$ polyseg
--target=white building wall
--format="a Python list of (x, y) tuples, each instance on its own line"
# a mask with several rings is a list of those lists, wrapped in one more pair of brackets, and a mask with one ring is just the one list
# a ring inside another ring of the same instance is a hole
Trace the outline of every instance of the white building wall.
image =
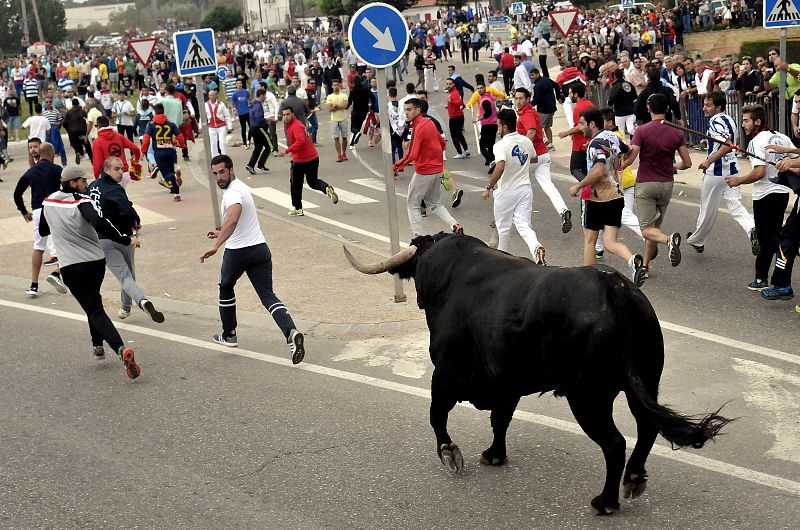
[(244, 20), (251, 25), (251, 31), (259, 31), (263, 29), (271, 30), (284, 29), (289, 27), (289, 5), (292, 0), (246, 0), (247, 12)]

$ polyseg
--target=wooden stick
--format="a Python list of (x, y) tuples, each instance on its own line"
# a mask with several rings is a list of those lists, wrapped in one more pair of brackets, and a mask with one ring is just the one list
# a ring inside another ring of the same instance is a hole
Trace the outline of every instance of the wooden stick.
[(751, 157), (769, 164), (775, 166), (776, 162), (771, 162), (748, 151), (730, 142), (725, 142), (694, 130), (687, 128), (665, 120), (661, 120), (660, 123), (667, 126), (680, 130), (684, 132), (696, 135), (709, 141), (715, 142), (732, 149), (746, 154)]

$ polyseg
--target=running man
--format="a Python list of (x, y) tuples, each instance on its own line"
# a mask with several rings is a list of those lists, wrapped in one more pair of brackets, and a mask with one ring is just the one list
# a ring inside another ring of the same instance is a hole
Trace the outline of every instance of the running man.
[(254, 202), (248, 187), (235, 177), (233, 162), (228, 155), (218, 155), (211, 160), (211, 170), (220, 189), (224, 190), (221, 205), (223, 224), (219, 231), (208, 231), (207, 237), (216, 241), (212, 247), (200, 256), (201, 263), (215, 254), (224, 245), (219, 284), (219, 307), (223, 333), (213, 335), (212, 341), (230, 347), (238, 347), (236, 311), (235, 284), (246, 272), (264, 307), (268, 310), (286, 338), (294, 364), (301, 363), (305, 354), (303, 334), (298, 331), (286, 307), (277, 297), (273, 291), (272, 264), (271, 254), (260, 226)]
[(94, 358), (100, 360), (105, 359), (104, 340), (123, 361), (128, 379), (136, 379), (142, 372), (134, 357), (134, 350), (126, 346), (104, 309), (100, 292), (105, 272), (105, 259), (97, 234), (102, 233), (114, 242), (124, 245), (138, 245), (138, 238), (120, 234), (107, 219), (103, 218), (97, 206), (85, 192), (88, 188), (86, 171), (76, 166), (66, 166), (61, 174), (60, 189), (44, 200), (40, 228), (43, 235), (52, 234), (60, 250), (59, 257), (65, 283), (87, 316)]
[(319, 162), (319, 157), (311, 138), (302, 122), (297, 118), (291, 107), (287, 107), (282, 110), (282, 117), (285, 124), (285, 130), (288, 147), (279, 152), (278, 156), (284, 157), (288, 154), (292, 154), (291, 175), (290, 184), (293, 209), (287, 213), (291, 216), (304, 216), (302, 201), (303, 183), (307, 180), (309, 187), (327, 195), (334, 204), (338, 204), (338, 196), (332, 186), (328, 185), (325, 181), (318, 178)]
[(628, 146), (621, 142), (616, 134), (612, 131), (605, 130), (603, 114), (598, 108), (591, 108), (581, 113), (578, 124), (585, 136), (591, 138), (587, 148), (587, 166), (589, 171), (586, 177), (570, 188), (570, 194), (574, 197), (578, 197), (582, 190), (586, 190), (582, 197), (586, 200), (583, 213), (584, 235), (584, 265), (592, 265), (596, 263), (595, 247), (600, 231), (604, 232), (604, 245), (607, 250), (627, 262), (635, 285), (641, 288), (645, 279), (644, 258), (640, 255), (631, 253), (627, 246), (617, 241), (624, 205), (624, 198), (617, 175), (617, 161), (619, 154), (628, 152)]
[(730, 187), (724, 180), (728, 177), (736, 177), (739, 173), (739, 166), (732, 149), (721, 142), (738, 144), (738, 127), (734, 119), (723, 112), (726, 106), (726, 96), (720, 92), (712, 92), (705, 95), (703, 111), (709, 122), (707, 135), (717, 141), (708, 141), (706, 160), (700, 163), (699, 169), (704, 172), (701, 191), (701, 206), (695, 230), (687, 234), (687, 241), (699, 254), (704, 251), (705, 243), (713, 228), (719, 211), (720, 202), (724, 199), (731, 216), (743, 229), (748, 236), (753, 255), (758, 256), (760, 249), (753, 217), (741, 203), (741, 193), (739, 187)]
[(186, 146), (183, 136), (179, 131), (178, 126), (168, 121), (161, 103), (157, 103), (153, 106), (155, 114), (152, 121), (147, 127), (142, 139), (142, 152), (146, 153), (152, 139), (154, 139), (153, 150), (156, 164), (162, 176), (162, 185), (170, 190), (174, 202), (181, 202), (180, 187), (182, 185), (181, 168), (177, 163), (177, 156), (176, 145), (182, 148)]
[[(35, 298), (39, 295), (38, 281), (43, 261), (44, 251), (49, 248), (52, 256), (57, 255), (54, 243), (42, 233), (40, 227), (42, 208), (44, 199), (58, 190), (61, 183), (62, 168), (54, 163), (55, 151), (52, 145), (48, 143), (41, 143), (38, 138), (30, 138), (28, 142), (30, 155), (39, 159), (20, 178), (13, 193), (14, 201), (19, 211), (27, 222), (32, 222), (34, 235), (31, 276), (31, 284), (26, 293), (28, 297)], [(46, 279), (60, 294), (66, 294), (67, 290), (61, 277), (60, 269), (56, 268)], [(23, 194), (30, 186), (31, 192), (31, 205), (32, 211), (28, 211), (23, 200)]]
[(106, 158), (101, 176), (88, 187), (88, 194), (103, 213), (103, 217), (109, 221), (119, 233), (136, 238), (136, 243), (129, 245), (123, 245), (114, 241), (101, 231), (98, 232), (100, 245), (104, 253), (107, 266), (121, 284), (121, 304), (118, 315), (121, 320), (130, 316), (132, 302), (149, 315), (154, 322), (161, 323), (165, 320), (163, 314), (157, 311), (151, 301), (147, 299), (136, 282), (134, 263), (134, 250), (140, 247), (137, 231), (141, 221), (121, 184), (123, 177), (123, 166), (120, 158), (114, 156)]
[(494, 170), (482, 195), (485, 200), (493, 193), (494, 197), (493, 209), (498, 236), (497, 249), (508, 253), (509, 241), (512, 224), (528, 246), (534, 262), (539, 265), (545, 266), (545, 250), (539, 241), (531, 224), (533, 197), (529, 174), (529, 164), (537, 159), (531, 139), (517, 131), (517, 116), (512, 109), (502, 109), (497, 116), (501, 139), (492, 147), (495, 161)]
[(439, 202), (440, 186), (444, 168), (443, 154), (446, 144), (433, 121), (422, 115), (422, 102), (416, 98), (411, 98), (405, 102), (405, 110), (407, 118), (411, 123), (411, 138), (405, 156), (393, 166), (393, 171), (397, 172), (414, 161), (414, 173), (408, 187), (408, 215), (413, 235), (418, 236), (425, 234), (422, 218), (422, 204), (423, 200), (431, 211), (445, 221), (455, 234), (463, 234), (462, 227)]

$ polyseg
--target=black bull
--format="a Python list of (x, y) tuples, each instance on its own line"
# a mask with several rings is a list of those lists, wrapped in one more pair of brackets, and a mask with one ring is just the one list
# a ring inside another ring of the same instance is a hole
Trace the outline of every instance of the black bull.
[(425, 311), (430, 334), (430, 356), (435, 368), (432, 376), (430, 417), (441, 461), (455, 473), (463, 467), (463, 455), (446, 430), (448, 414), (458, 401), (470, 401), (477, 409), (490, 410), (494, 443), (481, 454), (482, 464), (499, 465), (506, 461), (506, 432), (521, 396), (552, 391), (566, 398), (577, 422), (588, 436), (602, 448), (606, 463), (606, 479), (602, 493), (590, 501), (593, 513), (610, 514), (619, 509), (619, 486), (625, 464), (625, 440), (612, 421), (613, 403), (620, 390), (624, 392), (637, 425), (638, 437), (623, 477), (624, 497), (638, 497), (647, 485), (646, 460), (659, 433), (675, 446), (700, 448), (730, 421), (714, 413), (701, 417), (685, 417), (656, 402), (664, 360), (663, 339), (658, 319), (648, 300), (632, 282), (610, 267), (546, 268), (490, 248), (474, 237), (442, 235), (416, 237), (409, 248), (378, 264), (362, 266), (344, 249), (352, 266), (365, 273), (389, 272), (415, 281), (418, 305)]

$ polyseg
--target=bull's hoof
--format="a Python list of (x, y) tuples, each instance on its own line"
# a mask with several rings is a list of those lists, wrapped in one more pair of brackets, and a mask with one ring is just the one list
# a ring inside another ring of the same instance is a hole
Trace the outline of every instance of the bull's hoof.
[(463, 469), (464, 465), (463, 456), (459, 447), (454, 442), (449, 444), (442, 444), (439, 449), (439, 456), (444, 466), (450, 471), (454, 473), (458, 473)]
[(488, 449), (481, 453), (480, 463), (484, 465), (495, 466), (500, 466), (506, 463), (507, 459), (506, 455), (493, 455), (490, 449)]
[(623, 481), (624, 498), (637, 498), (646, 490), (647, 480), (647, 473), (645, 472), (641, 474), (631, 474), (625, 477)]
[(592, 514), (601, 516), (612, 515), (619, 509), (620, 505), (618, 501), (603, 500), (601, 496), (593, 498), (590, 504), (590, 509)]

